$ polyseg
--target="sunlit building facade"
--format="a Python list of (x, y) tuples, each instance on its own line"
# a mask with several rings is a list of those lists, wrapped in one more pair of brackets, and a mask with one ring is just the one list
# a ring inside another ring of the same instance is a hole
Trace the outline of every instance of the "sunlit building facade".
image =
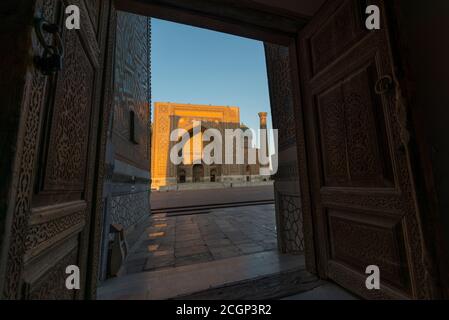
[[(260, 176), (260, 159), (257, 148), (245, 138), (243, 145), (244, 151), (244, 162), (239, 164), (236, 160), (236, 153), (237, 143), (233, 140), (233, 160), (231, 165), (225, 161), (225, 129), (241, 129), (244, 133), (248, 128), (240, 122), (240, 108), (233, 106), (196, 105), (175, 103), (154, 102), (154, 120), (152, 126), (152, 150), (151, 160), (152, 188), (161, 190), (192, 189), (207, 187), (227, 187), (251, 185), (268, 182), (269, 176)], [(207, 145), (214, 140), (204, 141), (203, 134), (208, 129), (217, 129), (223, 138), (221, 163), (207, 164), (203, 161), (193, 161), (197, 159), (203, 159), (202, 153)], [(170, 158), (171, 149), (180, 141), (171, 141), (170, 134), (177, 129), (183, 129), (189, 133), (189, 141), (180, 148), (178, 156), (183, 159), (182, 163), (176, 165)], [(266, 112), (259, 113), (261, 128), (266, 128)], [(249, 161), (248, 155), (252, 152), (256, 154), (255, 161)]]

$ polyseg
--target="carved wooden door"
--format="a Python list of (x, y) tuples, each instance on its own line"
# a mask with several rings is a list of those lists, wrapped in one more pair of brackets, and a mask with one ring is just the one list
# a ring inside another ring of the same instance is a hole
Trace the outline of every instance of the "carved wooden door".
[[(95, 268), (91, 268), (96, 257), (89, 259), (89, 246), (93, 244), (90, 237), (96, 194), (94, 184), (97, 159), (98, 135), (103, 117), (101, 110), (104, 71), (103, 66), (107, 31), (111, 8), (110, 1), (96, 0), (73, 0), (69, 3), (80, 8), (81, 30), (69, 30), (65, 28), (65, 12), (66, 1), (52, 0), (37, 0), (35, 10), (35, 16), (43, 16), (47, 21), (61, 25), (61, 37), (65, 52), (62, 70), (53, 76), (45, 76), (31, 64), (28, 71), (26, 91), (24, 95), (23, 136), (20, 140), (21, 148), (18, 154), (18, 186), (14, 199), (15, 207), (10, 230), (10, 245), (7, 256), (3, 294), (6, 298), (45, 299), (69, 299), (90, 297), (93, 293), (86, 286), (96, 279)], [(66, 269), (70, 264), (80, 267), (80, 290), (68, 290), (65, 285)], [(34, 55), (42, 55), (42, 49), (33, 30), (32, 36), (32, 51)], [(50, 35), (46, 40), (51, 41)]]
[[(426, 277), (425, 262), (421, 229), (407, 147), (408, 139), (403, 116), (404, 106), (401, 102), (399, 89), (396, 84), (383, 1), (369, 1), (379, 6), (381, 13), (381, 30), (367, 31), (364, 23), (366, 2), (357, 0), (336, 0), (328, 2), (299, 35), (298, 45), (303, 103), (303, 109), (311, 195), (311, 209), (315, 224), (315, 241), (318, 269), (321, 276), (332, 280), (361, 296), (371, 298), (425, 298), (431, 295)], [(380, 290), (368, 290), (365, 284), (367, 276), (366, 269), (371, 264), (380, 268)]]

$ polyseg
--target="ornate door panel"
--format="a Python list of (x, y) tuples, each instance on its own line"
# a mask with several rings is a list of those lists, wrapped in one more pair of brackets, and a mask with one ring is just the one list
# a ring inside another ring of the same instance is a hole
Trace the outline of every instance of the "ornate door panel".
[[(36, 6), (36, 15), (42, 14), (45, 19), (61, 25), (61, 35), (65, 53), (62, 70), (52, 77), (45, 77), (32, 66), (29, 72), (25, 104), (24, 129), (23, 150), (19, 156), (21, 160), (19, 178), (20, 187), (15, 198), (16, 207), (12, 221), (10, 247), (8, 254), (4, 295), (10, 298), (46, 299), (69, 299), (86, 297), (86, 281), (89, 270), (88, 262), (89, 236), (95, 192), (94, 183), (98, 133), (102, 117), (100, 105), (102, 96), (103, 60), (110, 7), (110, 1), (92, 0), (73, 0), (69, 2), (54, 0), (40, 0)], [(76, 4), (81, 11), (81, 30), (68, 30), (64, 27), (65, 5)], [(81, 290), (68, 290), (65, 286), (67, 265), (78, 265), (81, 275)], [(38, 55), (42, 50), (33, 33), (33, 52)]]
[[(386, 20), (382, 19), (382, 29), (378, 31), (368, 31), (364, 28), (363, 1), (347, 0), (330, 1), (300, 34), (298, 43), (299, 49), (306, 141), (308, 156), (312, 209), (315, 225), (318, 268), (321, 276), (329, 278), (363, 297), (378, 298), (426, 298), (430, 295), (423, 265), (424, 260), (420, 225), (407, 152), (407, 137), (405, 129), (401, 124), (401, 105), (396, 98), (400, 91), (396, 86), (388, 37)], [(380, 269), (381, 290), (367, 290), (365, 283), (367, 276), (365, 272), (368, 265), (377, 265)], [(379, 6), (384, 15), (383, 1), (371, 1)]]

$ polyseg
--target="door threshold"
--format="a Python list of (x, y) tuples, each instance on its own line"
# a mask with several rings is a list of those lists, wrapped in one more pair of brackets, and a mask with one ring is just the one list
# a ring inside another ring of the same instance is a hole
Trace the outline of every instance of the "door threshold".
[[(108, 300), (115, 299), (159, 300), (172, 299), (195, 299), (201, 295), (201, 299), (260, 299), (277, 298), (301, 292), (301, 288), (298, 284), (304, 286), (304, 290), (313, 288), (319, 285), (317, 278), (306, 271), (303, 255), (296, 255), (282, 254), (277, 251), (268, 251), (213, 261), (159, 270), (126, 275), (108, 280), (98, 288), (98, 299), (104, 299)], [(295, 283), (283, 292), (283, 285), (289, 282)]]
[(323, 285), (323, 282), (316, 276), (306, 271), (304, 268), (300, 267), (286, 271), (246, 280), (217, 287), (191, 294), (176, 297), (172, 300), (273, 300), (291, 296), (310, 291)]

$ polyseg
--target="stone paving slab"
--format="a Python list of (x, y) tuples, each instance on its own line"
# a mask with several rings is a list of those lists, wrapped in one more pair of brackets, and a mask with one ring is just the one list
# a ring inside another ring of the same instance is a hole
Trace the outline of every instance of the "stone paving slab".
[(275, 210), (273, 204), (241, 207), (223, 208), (212, 210), (206, 214), (198, 214), (186, 216), (168, 216), (164, 214), (155, 214), (149, 217), (149, 226), (145, 230), (145, 234), (140, 237), (140, 241), (129, 255), (125, 264), (126, 273), (136, 273), (144, 271), (152, 271), (235, 257), (277, 249), (275, 222)]

